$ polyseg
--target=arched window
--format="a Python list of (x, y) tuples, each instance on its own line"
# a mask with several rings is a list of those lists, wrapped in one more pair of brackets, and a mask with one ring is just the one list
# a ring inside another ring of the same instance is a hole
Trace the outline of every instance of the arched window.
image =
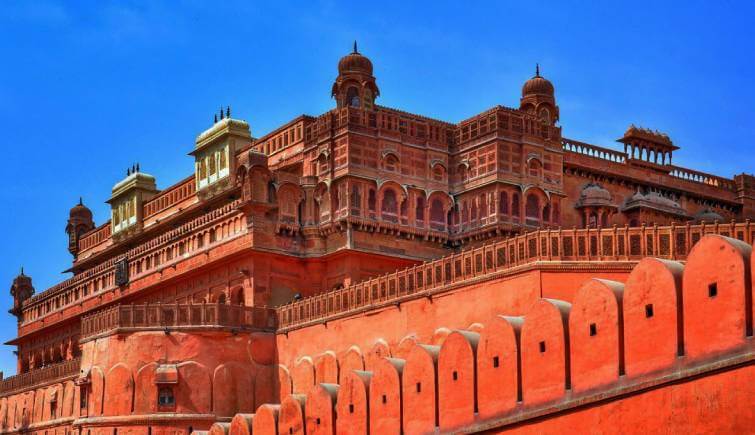
[(415, 212), (415, 216), (416, 220), (420, 222), (424, 222), (425, 204), (425, 198), (421, 196), (417, 197)]
[(438, 181), (444, 181), (445, 177), (445, 173), (446, 171), (443, 165), (439, 163), (435, 163), (432, 167), (432, 176), (433, 180)]
[(513, 193), (512, 196), (512, 207), (511, 214), (514, 216), (520, 216), (520, 205), (519, 194), (517, 193)]
[(549, 204), (546, 204), (543, 209), (543, 221), (548, 222), (552, 221), (551, 220), (551, 208)]
[(322, 152), (318, 157), (316, 161), (316, 165), (317, 175), (322, 176), (326, 175), (328, 170), (328, 161), (326, 155)]
[(503, 191), (505, 192), (500, 192), (499, 207), (499, 211), (501, 214), (508, 215), (509, 213), (509, 209), (508, 196), (507, 192)]
[(347, 93), (346, 99), (349, 106), (355, 107), (359, 107), (360, 103), (359, 92), (357, 88), (352, 86), (348, 88)]
[(535, 194), (531, 194), (527, 196), (525, 208), (526, 217), (529, 219), (539, 219), (539, 199)]
[(370, 189), (368, 195), (368, 208), (369, 210), (374, 212), (376, 209), (376, 193), (374, 189)]
[(237, 288), (236, 290), (232, 292), (231, 303), (234, 305), (244, 305), (245, 300), (243, 288)]
[(430, 215), (430, 220), (433, 222), (443, 223), (444, 219), (443, 205), (440, 199), (436, 198), (431, 202)]
[(385, 214), (396, 215), (398, 208), (396, 194), (393, 189), (386, 189), (383, 198), (381, 212)]
[(550, 111), (546, 108), (542, 108), (539, 113), (539, 119), (544, 122), (548, 124), (550, 124), (551, 120)]
[(540, 178), (541, 174), (542, 165), (539, 160), (538, 160), (534, 158), (528, 163), (529, 169), (529, 175), (532, 177)]
[(359, 210), (361, 209), (361, 186), (357, 185), (353, 185), (351, 193), (351, 203), (352, 213), (359, 214)]
[(226, 297), (225, 293), (221, 293), (218, 298), (218, 300), (217, 300), (219, 304), (225, 304), (226, 302)]
[(399, 162), (395, 155), (391, 154), (387, 154), (384, 160), (384, 168), (385, 170), (394, 172), (398, 171), (398, 166)]
[(556, 224), (560, 224), (560, 206), (559, 202), (555, 202), (553, 203), (552, 212), (552, 222)]

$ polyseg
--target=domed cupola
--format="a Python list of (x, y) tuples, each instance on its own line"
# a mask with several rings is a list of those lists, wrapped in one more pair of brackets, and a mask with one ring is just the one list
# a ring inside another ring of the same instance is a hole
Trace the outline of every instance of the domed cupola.
[(525, 82), (522, 88), (522, 97), (520, 101), (520, 110), (536, 115), (548, 124), (551, 125), (555, 124), (559, 118), (559, 110), (555, 100), (555, 90), (553, 84), (548, 80), (540, 75), (539, 69), (539, 65), (536, 65), (536, 71), (535, 76)]
[(371, 76), (373, 73), (373, 66), (371, 61), (356, 50), (356, 41), (355, 43), (354, 51), (345, 56), (340, 59), (338, 66), (339, 75), (350, 73), (363, 73)]
[(83, 204), (81, 197), (79, 203), (70, 209), (67, 225), (65, 230), (69, 238), (69, 244), (68, 249), (70, 253), (76, 257), (78, 252), (78, 243), (84, 233), (88, 232), (95, 227), (91, 210)]
[(612, 202), (612, 196), (610, 192), (599, 184), (592, 182), (586, 185), (581, 192), (579, 200), (577, 201), (576, 208), (587, 207), (608, 207), (617, 208)]
[(358, 52), (356, 41), (354, 43), (353, 52), (341, 58), (338, 65), (338, 75), (332, 88), (332, 95), (336, 100), (338, 108), (350, 106), (371, 109), (374, 107), (374, 100), (380, 93), (373, 75), (373, 66), (371, 61), (365, 56)]
[(14, 300), (14, 305), (8, 312), (17, 317), (20, 323), (22, 320), (22, 310), (24, 302), (30, 298), (34, 293), (35, 291), (33, 286), (31, 277), (25, 275), (22, 266), (20, 273), (13, 281), (10, 292)]
[(575, 204), (575, 209), (580, 210), (583, 216), (583, 225), (585, 228), (594, 227), (607, 227), (611, 221), (612, 216), (615, 214), (618, 208), (613, 202), (613, 197), (609, 190), (598, 183), (594, 182), (590, 182), (583, 187), (578, 200)]
[(700, 223), (704, 222), (707, 223), (724, 222), (725, 220), (722, 216), (713, 210), (709, 207), (702, 210), (694, 215), (694, 223)]

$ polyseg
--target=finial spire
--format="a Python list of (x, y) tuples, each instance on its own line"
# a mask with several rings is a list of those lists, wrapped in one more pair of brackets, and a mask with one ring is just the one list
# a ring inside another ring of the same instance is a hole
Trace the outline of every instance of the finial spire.
[(224, 112), (222, 106), (220, 108), (220, 120), (223, 120), (224, 118)]
[(136, 172), (139, 172), (140, 170), (140, 166), (138, 162), (136, 164)]
[(534, 76), (539, 77), (540, 77), (539, 67), (539, 63), (536, 63), (536, 75)]
[(354, 40), (353, 48), (353, 52), (354, 54), (358, 53), (357, 46), (357, 42), (358, 41)]
[(83, 199), (80, 195), (79, 204), (79, 205), (83, 205)]
[(23, 276), (24, 276), (24, 269), (23, 264), (20, 269), (20, 275)]
[(227, 106), (226, 111), (226, 118), (230, 119), (231, 115), (231, 111), (230, 106), (231, 105)]
[(214, 123), (217, 123), (218, 121), (218, 119), (217, 114), (214, 114)]
[(130, 168), (127, 167), (127, 176), (130, 176), (131, 175), (131, 171)]

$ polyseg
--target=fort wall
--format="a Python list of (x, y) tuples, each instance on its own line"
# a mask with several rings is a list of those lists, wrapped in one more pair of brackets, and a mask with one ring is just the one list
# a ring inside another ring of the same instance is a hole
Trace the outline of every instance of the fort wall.
[[(301, 405), (302, 421), (287, 426), (305, 425), (314, 433), (365, 433), (371, 422), (391, 433), (399, 433), (386, 422), (399, 418), (405, 433), (453, 432), (499, 431), (512, 428), (514, 433), (557, 433), (564, 423), (589, 431), (591, 423), (620, 430), (679, 430), (745, 432), (755, 416), (742, 400), (752, 394), (753, 371), (751, 246), (722, 236), (707, 236), (691, 250), (686, 264), (646, 257), (621, 281), (589, 278), (572, 293), (571, 303), (542, 297), (532, 271), (509, 281), (490, 281), (490, 287), (501, 291), (478, 299), (486, 290), (471, 286), (455, 294), (424, 300), (416, 308), (409, 303), (359, 316), (300, 328), (278, 335), (280, 394), (306, 397)], [(502, 295), (519, 292), (521, 296), (502, 302)], [(397, 408), (387, 407), (389, 399), (400, 402)], [(365, 401), (363, 395), (380, 394)], [(317, 337), (324, 341), (307, 345)]]

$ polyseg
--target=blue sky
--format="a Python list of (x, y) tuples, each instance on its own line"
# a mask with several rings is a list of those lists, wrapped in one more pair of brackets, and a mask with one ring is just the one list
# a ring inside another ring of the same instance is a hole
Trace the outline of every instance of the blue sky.
[[(564, 136), (611, 147), (631, 122), (667, 132), (682, 149), (673, 156), (676, 164), (725, 176), (753, 171), (755, 71), (753, 16), (755, 9), (749, 2), (629, 2), (595, 7), (599, 2), (338, 2), (269, 3), (242, 1), (201, 1), (87, 2), (42, 0), (31, 2), (3, 1), (0, 16), (0, 124), (6, 186), (0, 190), (0, 228), (6, 229), (0, 254), (0, 281), (8, 287), (22, 264), (39, 292), (66, 277), (61, 272), (71, 264), (64, 229), (69, 208), (82, 196), (100, 224), (108, 218), (107, 200), (112, 186), (124, 176), (126, 168), (138, 160), (143, 171), (156, 175), (160, 189), (169, 186), (193, 171), (189, 152), (196, 134), (208, 127), (218, 106), (231, 104), (234, 116), (248, 120), (256, 137), (302, 113), (317, 115), (333, 107), (330, 91), (338, 60), (357, 38), (361, 52), (372, 59), (381, 93), (378, 103), (456, 123), (494, 105), (517, 106), (522, 83), (533, 75), (535, 62), (541, 63), (541, 73), (555, 84)], [(0, 338), (4, 342), (16, 335), (15, 318), (0, 314)], [(0, 368), (8, 375), (15, 373), (15, 359), (9, 346), (0, 351)], [(13, 305), (8, 290), (0, 293), (0, 308)]]

